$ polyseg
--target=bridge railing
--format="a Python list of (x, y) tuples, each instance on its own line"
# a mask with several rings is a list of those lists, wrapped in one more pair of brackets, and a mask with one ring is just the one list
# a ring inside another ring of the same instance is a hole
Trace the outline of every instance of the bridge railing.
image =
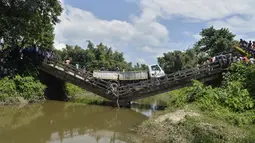
[(73, 65), (69, 65), (59, 62), (56, 60), (54, 60), (46, 58), (47, 59), (44, 59), (43, 63), (47, 65), (62, 71), (70, 75), (70, 74), (77, 78), (79, 78), (85, 82), (89, 83), (95, 86), (96, 87), (106, 90), (109, 90), (109, 82), (108, 82), (104, 80), (93, 77), (93, 75), (92, 73), (88, 71), (84, 71), (80, 69), (78, 69), (74, 66)]
[(189, 79), (197, 79), (201, 78), (205, 76), (216, 74), (223, 69), (224, 66), (219, 62), (214, 62), (208, 64), (185, 70), (176, 72), (165, 76), (164, 78), (156, 79), (152, 79), (132, 84), (125, 85), (118, 88), (118, 93), (120, 97), (130, 96), (129, 95), (129, 94), (134, 92), (139, 91), (142, 89), (150, 89), (154, 87), (161, 86), (166, 86), (175, 82), (178, 82), (183, 81)]

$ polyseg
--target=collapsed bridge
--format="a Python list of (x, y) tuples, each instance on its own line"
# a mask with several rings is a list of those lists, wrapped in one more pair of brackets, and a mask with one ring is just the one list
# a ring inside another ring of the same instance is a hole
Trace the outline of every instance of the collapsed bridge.
[[(55, 77), (61, 81), (69, 82), (86, 90), (90, 92), (94, 93), (111, 101), (127, 102), (136, 100), (152, 96), (169, 91), (181, 88), (188, 86), (192, 84), (192, 80), (198, 80), (202, 82), (209, 82), (221, 77), (223, 72), (229, 67), (234, 60), (233, 58), (225, 58), (220, 59), (215, 62), (210, 63), (189, 69), (169, 74), (159, 78), (152, 78), (144, 80), (139, 81), (135, 83), (129, 83), (120, 85), (115, 87), (111, 81), (95, 77), (91, 72), (78, 69), (71, 65), (64, 64), (53, 58), (45, 55), (43, 52), (39, 52), (39, 55), (35, 56), (40, 61), (38, 66), (40, 70)], [(30, 56), (26, 56), (31, 59), (31, 54)]]
[(167, 75), (162, 78), (154, 78), (138, 82), (139, 83), (129, 84), (124, 85), (114, 88), (110, 81), (105, 80), (94, 77), (92, 73), (87, 71), (84, 71), (77, 69), (73, 66), (64, 64), (52, 59), (46, 58), (39, 67), (43, 71), (56, 77), (64, 81), (69, 82), (86, 90), (94, 93), (109, 100), (114, 101), (118, 100), (123, 102), (128, 101), (132, 101), (162, 93), (176, 89), (182, 88), (188, 86), (192, 84), (192, 80), (198, 80), (204, 82), (210, 81), (220, 77), (222, 72), (223, 72), (230, 66), (233, 61), (226, 61), (220, 60), (215, 62), (189, 69), (177, 72)]

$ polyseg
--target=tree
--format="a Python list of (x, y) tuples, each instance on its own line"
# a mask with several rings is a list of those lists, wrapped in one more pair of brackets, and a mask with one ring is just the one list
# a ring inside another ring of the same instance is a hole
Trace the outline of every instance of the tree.
[(194, 44), (193, 48), (189, 49), (184, 52), (179, 51), (175, 51), (166, 53), (165, 52), (163, 57), (159, 57), (158, 60), (159, 63), (166, 73), (170, 73), (186, 69), (191, 68), (209, 59), (210, 57), (215, 56), (222, 53), (228, 53), (233, 51), (233, 47), (232, 49), (233, 44), (237, 44), (234, 40), (235, 35), (231, 33), (228, 29), (224, 28), (217, 30), (213, 28), (215, 27), (211, 27), (206, 29), (202, 29), (202, 30), (200, 34), (202, 37), (196, 44)]
[(36, 44), (40, 46), (53, 48), (53, 44), (54, 37), (53, 30), (53, 25), (59, 22), (58, 16), (60, 16), (62, 9), (59, 1), (57, 0), (2, 0), (0, 3), (0, 11), (1, 9), (0, 18), (0, 37), (4, 39), (4, 43), (11, 46), (19, 44), (21, 46), (27, 45)]
[(172, 52), (164, 53), (164, 56), (163, 57), (159, 57), (158, 59), (159, 65), (163, 68), (166, 73), (170, 73), (178, 71), (184, 69), (184, 68), (187, 64), (188, 61), (191, 60), (185, 52), (178, 51), (174, 51)]
[(197, 42), (198, 46), (203, 47), (203, 51), (207, 52), (210, 56), (214, 56), (219, 54), (222, 53), (228, 53), (232, 51), (232, 47), (234, 42), (234, 39), (235, 35), (231, 33), (228, 29), (224, 28), (218, 29), (218, 30), (213, 27), (209, 27), (211, 28), (204, 29), (200, 32), (200, 36), (203, 37)]
[(81, 67), (86, 67), (86, 69), (91, 71), (94, 70), (99, 70), (103, 65), (106, 69), (111, 70), (115, 70), (117, 66), (121, 69), (130, 70), (132, 70), (132, 63), (130, 63), (126, 62), (124, 58), (124, 54), (116, 51), (112, 51), (112, 48), (106, 46), (101, 43), (98, 45), (94, 46), (94, 45), (91, 41), (87, 41), (88, 45), (86, 49), (84, 49), (76, 45), (77, 46), (66, 45), (66, 49), (65, 47), (62, 51), (57, 50), (58, 57), (61, 57), (62, 62), (65, 58), (69, 57), (71, 60), (71, 64), (75, 65), (76, 64), (78, 63)]

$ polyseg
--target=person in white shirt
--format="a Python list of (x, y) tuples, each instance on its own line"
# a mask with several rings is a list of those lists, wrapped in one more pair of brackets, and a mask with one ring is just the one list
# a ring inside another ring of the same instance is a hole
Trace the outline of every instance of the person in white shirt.
[(70, 63), (69, 57), (68, 59), (67, 57), (66, 61), (65, 61), (68, 66)]
[(255, 60), (254, 58), (250, 58), (249, 60), (250, 64), (254, 64), (254, 60)]

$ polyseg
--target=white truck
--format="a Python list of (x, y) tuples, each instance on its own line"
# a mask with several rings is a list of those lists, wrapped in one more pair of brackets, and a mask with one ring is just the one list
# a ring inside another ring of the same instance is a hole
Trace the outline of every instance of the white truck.
[(93, 71), (93, 77), (95, 77), (101, 79), (108, 80), (116, 84), (112, 86), (118, 86), (130, 83), (133, 83), (153, 78), (160, 78), (165, 76), (165, 72), (162, 69), (158, 64), (153, 64), (155, 65), (148, 65), (148, 67), (147, 71), (128, 71), (124, 72), (118, 71)]

